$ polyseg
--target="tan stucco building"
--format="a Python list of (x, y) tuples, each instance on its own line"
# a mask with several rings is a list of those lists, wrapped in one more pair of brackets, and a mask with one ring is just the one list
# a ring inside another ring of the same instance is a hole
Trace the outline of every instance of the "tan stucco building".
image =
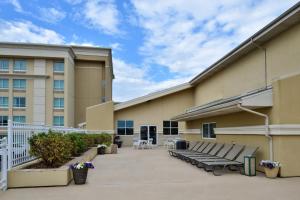
[[(6, 125), (9, 118), (15, 121), (33, 124), (40, 124), (71, 127), (76, 127), (81, 123), (86, 121), (85, 116), (86, 108), (90, 106), (112, 100), (112, 87), (113, 71), (112, 64), (111, 49), (105, 48), (76, 46), (62, 45), (54, 45), (15, 43), (0, 43), (0, 127)], [(6, 129), (2, 128), (2, 134)]]
[(134, 137), (141, 138), (155, 138), (157, 144), (162, 144), (167, 138), (182, 137), (188, 140), (205, 140), (213, 142), (236, 143), (259, 147), (256, 160), (271, 159), (281, 162), (282, 167), (280, 173), (281, 177), (300, 176), (300, 88), (300, 3), (298, 3), (234, 49), (194, 78), (188, 83), (118, 104), (111, 102), (104, 103), (87, 108), (87, 128), (110, 131), (120, 135), (126, 145), (131, 145)]

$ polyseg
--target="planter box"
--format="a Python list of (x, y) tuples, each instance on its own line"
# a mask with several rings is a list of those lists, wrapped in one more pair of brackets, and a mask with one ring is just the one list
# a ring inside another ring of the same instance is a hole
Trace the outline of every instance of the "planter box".
[(63, 186), (68, 185), (73, 178), (71, 170), (69, 169), (69, 165), (78, 162), (91, 161), (97, 154), (97, 148), (91, 148), (81, 156), (75, 158), (64, 165), (58, 168), (46, 169), (24, 169), (27, 167), (40, 161), (41, 160), (36, 160), (16, 167), (8, 172), (8, 188), (29, 187), (55, 186)]
[(105, 153), (106, 154), (116, 154), (117, 152), (117, 145), (115, 144), (114, 144), (110, 145), (110, 146), (106, 148)]

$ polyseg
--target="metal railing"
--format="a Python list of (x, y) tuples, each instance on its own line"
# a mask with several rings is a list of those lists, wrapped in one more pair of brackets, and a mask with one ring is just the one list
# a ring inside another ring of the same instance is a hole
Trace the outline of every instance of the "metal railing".
[(1, 173), (0, 180), (0, 190), (1, 188), (4, 192), (7, 188), (7, 138), (5, 137), (1, 139), (0, 140), (0, 164), (1, 168), (0, 173)]

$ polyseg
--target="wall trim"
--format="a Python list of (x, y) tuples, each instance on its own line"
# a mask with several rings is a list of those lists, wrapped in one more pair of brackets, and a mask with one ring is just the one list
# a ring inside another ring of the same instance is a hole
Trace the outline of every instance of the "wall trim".
[[(250, 126), (236, 127), (216, 128), (215, 129), (215, 134), (220, 135), (265, 135), (265, 126), (261, 125), (259, 126)], [(273, 136), (282, 135), (300, 135), (300, 124), (273, 124), (275, 125), (270, 125), (270, 135), (275, 135)]]

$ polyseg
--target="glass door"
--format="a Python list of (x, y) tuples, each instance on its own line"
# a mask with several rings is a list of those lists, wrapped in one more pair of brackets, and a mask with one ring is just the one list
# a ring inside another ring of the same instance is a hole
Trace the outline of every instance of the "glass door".
[(156, 145), (157, 143), (157, 130), (156, 126), (152, 126), (144, 125), (146, 126), (141, 126), (140, 129), (140, 139), (143, 140), (147, 140), (151, 138), (153, 139), (153, 144)]

